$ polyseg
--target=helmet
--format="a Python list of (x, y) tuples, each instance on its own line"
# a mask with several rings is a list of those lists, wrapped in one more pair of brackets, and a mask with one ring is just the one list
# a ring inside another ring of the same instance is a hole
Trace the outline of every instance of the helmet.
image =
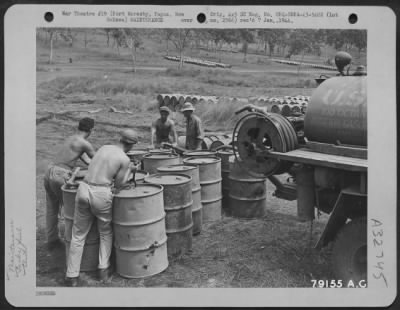
[(170, 114), (170, 110), (167, 106), (163, 106), (161, 107), (160, 107), (159, 111), (162, 112), (168, 112), (166, 113)]
[(188, 111), (193, 111), (195, 110), (192, 104), (193, 103), (187, 102), (185, 104), (184, 102), (183, 108), (182, 106), (181, 112)]

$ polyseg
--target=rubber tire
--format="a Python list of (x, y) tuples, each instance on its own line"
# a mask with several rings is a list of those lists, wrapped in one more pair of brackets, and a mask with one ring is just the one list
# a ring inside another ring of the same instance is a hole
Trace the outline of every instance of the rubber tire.
[[(332, 251), (332, 258), (333, 270), (337, 280), (342, 280), (345, 288), (351, 279), (356, 285), (361, 280), (367, 281), (367, 264), (365, 263), (365, 268), (356, 268), (355, 264), (353, 264), (353, 257), (357, 250), (367, 246), (367, 221), (365, 217), (357, 218), (344, 225), (340, 230), (335, 240)], [(367, 261), (367, 251), (365, 251), (365, 262)], [(364, 256), (362, 256), (363, 260)]]

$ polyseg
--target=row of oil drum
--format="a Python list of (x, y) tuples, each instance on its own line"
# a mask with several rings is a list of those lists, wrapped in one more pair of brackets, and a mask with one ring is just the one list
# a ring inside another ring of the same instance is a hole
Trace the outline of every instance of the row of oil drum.
[(249, 103), (249, 98), (227, 97), (207, 96), (190, 94), (192, 95), (183, 94), (175, 93), (173, 94), (158, 94), (156, 97), (158, 103), (160, 107), (162, 106), (166, 106), (173, 111), (180, 111), (183, 106), (184, 102), (190, 102), (194, 105), (201, 104), (234, 104), (241, 103), (245, 104)]
[[(209, 134), (211, 135), (206, 135), (203, 139), (201, 143), (201, 149), (204, 150), (215, 151), (219, 148), (223, 146), (230, 145), (232, 144), (232, 136), (231, 134), (227, 134), (217, 135)], [(185, 148), (186, 136), (179, 136), (178, 138), (177, 145), (182, 148)]]
[(327, 70), (336, 71), (337, 69), (336, 67), (332, 66), (324, 65), (320, 64), (306, 63), (302, 62), (294, 61), (279, 59), (273, 59), (274, 62), (291, 65), (301, 66), (305, 66), (307, 67), (323, 69)]
[[(190, 57), (183, 57), (183, 62), (186, 63), (202, 66), (211, 67), (229, 68), (232, 66), (231, 65), (223, 63), (210, 61), (206, 60), (199, 59)], [(164, 56), (165, 59), (172, 61), (179, 61), (182, 59), (178, 56)]]
[[(192, 246), (192, 235), (200, 234), (203, 221), (213, 221), (221, 219), (221, 184), (220, 159), (216, 157), (203, 158), (199, 152), (195, 152), (186, 156), (183, 160), (174, 154), (168, 154), (154, 153), (143, 156), (144, 168), (151, 170), (151, 175), (144, 171), (137, 171), (135, 176), (136, 186), (128, 186), (114, 195), (113, 204), (114, 249), (117, 273), (124, 277), (137, 278), (153, 275), (166, 269), (168, 265), (168, 256), (175, 256), (186, 253)], [(99, 237), (95, 221), (88, 235), (84, 248), (81, 265), (81, 271), (87, 271), (96, 270), (98, 263)], [(66, 255), (68, 255), (72, 232), (74, 208), (77, 188), (68, 188), (64, 185), (63, 194), (65, 209), (65, 226)]]

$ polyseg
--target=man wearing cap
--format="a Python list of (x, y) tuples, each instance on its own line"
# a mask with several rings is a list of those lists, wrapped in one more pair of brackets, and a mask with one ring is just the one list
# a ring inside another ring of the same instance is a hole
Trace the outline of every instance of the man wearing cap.
[(189, 150), (197, 150), (201, 149), (201, 143), (203, 139), (203, 135), (201, 126), (201, 122), (200, 118), (193, 114), (194, 108), (190, 102), (186, 102), (181, 110), (184, 115), (186, 119), (186, 141), (185, 148)]
[(151, 128), (151, 144), (153, 148), (160, 148), (162, 143), (167, 142), (165, 143), (170, 143), (175, 146), (177, 142), (177, 135), (174, 122), (169, 118), (170, 111), (167, 106), (162, 106), (159, 110), (160, 114), (160, 118), (153, 122)]
[(62, 192), (61, 188), (66, 182), (71, 175), (71, 171), (76, 165), (77, 160), (80, 158), (84, 163), (88, 164), (94, 155), (95, 151), (91, 144), (87, 139), (91, 133), (94, 126), (94, 120), (90, 118), (84, 118), (80, 120), (77, 133), (67, 138), (57, 152), (54, 161), (50, 163), (44, 177), (44, 185), (46, 193), (46, 223), (47, 245), (49, 250), (53, 250), (54, 248), (64, 246), (63, 242), (59, 239), (58, 222), (58, 216), (62, 202)]
[(71, 243), (67, 263), (66, 284), (69, 286), (78, 286), (81, 261), (86, 238), (91, 228), (93, 221), (96, 220), (100, 237), (98, 275), (99, 280), (107, 280), (112, 274), (112, 268), (110, 264), (110, 258), (112, 247), (113, 232), (112, 231), (112, 201), (113, 197), (112, 186), (117, 190), (126, 184), (131, 173), (138, 168), (131, 162), (126, 154), (138, 141), (136, 132), (130, 129), (126, 129), (120, 133), (121, 136), (118, 144), (114, 145), (105, 145), (100, 148), (92, 159), (89, 165), (87, 174), (84, 179), (80, 184), (77, 191), (75, 202), (74, 223), (73, 223)]

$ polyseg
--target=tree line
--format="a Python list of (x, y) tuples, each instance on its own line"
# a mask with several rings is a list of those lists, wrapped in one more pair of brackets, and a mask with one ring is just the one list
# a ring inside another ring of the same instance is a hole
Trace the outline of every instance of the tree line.
[(319, 29), (153, 29), (131, 28), (98, 28), (94, 29), (84, 28), (42, 28), (37, 31), (38, 36), (44, 39), (49, 48), (49, 63), (53, 63), (53, 52), (54, 44), (59, 40), (67, 42), (71, 48), (80, 40), (86, 49), (96, 35), (101, 35), (104, 39), (105, 46), (115, 48), (119, 54), (121, 49), (125, 48), (130, 50), (134, 72), (136, 70), (137, 50), (145, 45), (146, 39), (153, 40), (165, 45), (165, 54), (169, 55), (172, 46), (182, 60), (178, 66), (183, 67), (183, 58), (187, 49), (205, 49), (214, 53), (220, 62), (222, 52), (230, 51), (243, 53), (243, 62), (246, 62), (250, 44), (254, 45), (253, 52), (271, 57), (284, 57), (289, 59), (295, 55), (309, 55), (321, 56), (324, 47), (329, 46), (337, 50), (345, 50), (356, 49), (360, 55), (362, 51), (366, 51), (367, 45), (367, 35), (365, 30)]

